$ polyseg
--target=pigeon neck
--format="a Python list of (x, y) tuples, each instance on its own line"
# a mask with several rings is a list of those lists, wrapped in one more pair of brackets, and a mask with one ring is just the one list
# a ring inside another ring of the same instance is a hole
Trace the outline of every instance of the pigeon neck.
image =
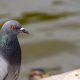
[(10, 43), (13, 43), (16, 38), (17, 40), (17, 36), (13, 36), (6, 34), (5, 33), (3, 37), (2, 35), (1, 41), (0, 41), (3, 47), (11, 46)]

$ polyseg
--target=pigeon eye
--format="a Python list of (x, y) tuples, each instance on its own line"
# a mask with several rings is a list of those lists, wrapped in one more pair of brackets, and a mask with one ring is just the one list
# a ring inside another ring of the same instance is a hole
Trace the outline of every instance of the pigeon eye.
[(15, 25), (11, 25), (11, 29), (14, 30), (16, 29), (16, 26)]

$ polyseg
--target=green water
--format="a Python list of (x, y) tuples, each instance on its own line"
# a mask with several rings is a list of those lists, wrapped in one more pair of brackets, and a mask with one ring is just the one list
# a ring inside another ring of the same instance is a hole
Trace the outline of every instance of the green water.
[[(79, 0), (74, 1), (52, 0), (54, 1), (48, 0), (46, 0), (48, 1), (43, 3), (42, 0), (37, 0), (30, 2), (30, 0), (27, 0), (27, 2), (23, 0), (24, 4), (25, 5), (21, 5), (22, 3), (22, 1), (18, 2), (20, 1), (17, 0), (16, 3), (14, 1), (10, 4), (7, 2), (12, 2), (9, 0), (5, 2), (4, 0), (1, 3), (2, 3), (6, 6), (4, 6), (1, 4), (0, 7), (0, 28), (6, 20), (14, 19), (18, 21), (22, 24), (22, 26), (26, 28), (30, 33), (29, 35), (24, 35), (26, 34), (19, 35), (19, 39), (22, 51), (22, 64), (21, 69), (20, 80), (27, 80), (27, 75), (28, 77), (29, 71), (33, 68), (41, 68), (45, 70), (49, 75), (57, 74), (72, 70), (73, 69), (80, 68), (80, 7)], [(15, 3), (15, 5), (14, 7), (13, 3)], [(50, 3), (48, 2), (51, 1)], [(19, 12), (19, 16), (18, 14)], [(20, 10), (17, 10), (18, 9)], [(16, 15), (13, 15), (14, 14)]]
[[(22, 13), (20, 17), (12, 18), (20, 22), (30, 33), (29, 35), (25, 35), (23, 34), (19, 36), (19, 40), (21, 45), (22, 53), (22, 65), (21, 69), (20, 80), (26, 80), (29, 72), (32, 68), (40, 68), (44, 69), (47, 73), (51, 75), (53, 74), (57, 74), (70, 70), (75, 69), (80, 67), (78, 62), (79, 60), (79, 56), (80, 56), (79, 52), (80, 46), (78, 45), (80, 41), (80, 24), (76, 22), (75, 23), (66, 19), (71, 18), (77, 15), (79, 15), (79, 13), (65, 12), (60, 13), (56, 14), (41, 13), (37, 12), (24, 12), (26, 13)], [(2, 22), (0, 26), (2, 26), (3, 23)], [(74, 60), (74, 64), (73, 62)]]

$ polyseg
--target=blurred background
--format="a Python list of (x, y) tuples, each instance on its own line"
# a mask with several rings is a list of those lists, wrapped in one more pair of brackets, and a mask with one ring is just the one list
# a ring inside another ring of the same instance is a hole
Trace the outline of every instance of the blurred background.
[(0, 26), (2, 26), (5, 21), (9, 20), (14, 19), (20, 22), (30, 33), (31, 34), (27, 35), (22, 34), (18, 36), (22, 50), (22, 63), (20, 76), (20, 80), (28, 80), (27, 77), (30, 70), (36, 68), (41, 68), (45, 70), (48, 74), (53, 75), (69, 71), (71, 70), (80, 68), (80, 0), (0, 0)]

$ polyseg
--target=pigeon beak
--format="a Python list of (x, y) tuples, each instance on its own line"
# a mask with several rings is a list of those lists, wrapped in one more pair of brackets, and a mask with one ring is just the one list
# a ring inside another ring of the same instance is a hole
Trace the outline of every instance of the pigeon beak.
[(22, 26), (20, 29), (20, 31), (24, 33), (29, 34), (28, 30), (27, 32)]

